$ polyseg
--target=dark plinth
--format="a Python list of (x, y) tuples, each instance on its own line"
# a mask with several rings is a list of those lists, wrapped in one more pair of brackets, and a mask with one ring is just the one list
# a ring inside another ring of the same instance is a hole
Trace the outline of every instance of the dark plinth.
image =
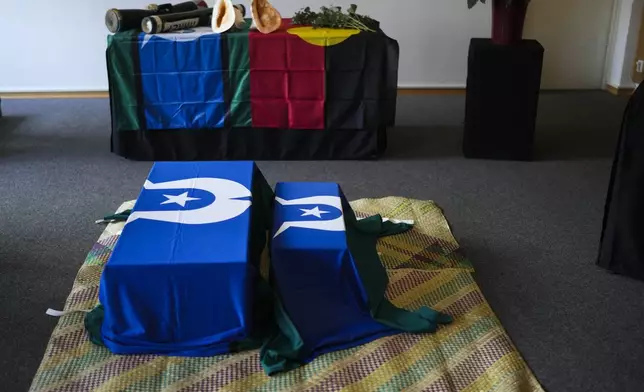
[(540, 43), (534, 40), (524, 40), (514, 45), (496, 45), (489, 39), (475, 39), (471, 40), (468, 61), (468, 69), (465, 126), (463, 145), (463, 152), (466, 157), (473, 158), (516, 160), (531, 160), (533, 155), (534, 135), (543, 59), (544, 49)]

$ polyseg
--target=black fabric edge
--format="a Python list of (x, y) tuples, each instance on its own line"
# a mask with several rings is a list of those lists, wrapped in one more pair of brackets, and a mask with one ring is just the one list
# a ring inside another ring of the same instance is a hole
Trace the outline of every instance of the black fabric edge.
[(113, 142), (113, 152), (123, 157), (134, 160), (152, 161), (245, 160), (340, 160), (377, 159), (381, 154), (382, 135), (387, 131), (383, 126), (377, 129), (359, 130), (322, 130), (255, 128), (230, 128), (189, 130), (168, 130), (116, 131), (112, 132)]
[[(624, 180), (628, 181), (633, 171), (632, 167), (626, 161), (630, 150), (635, 149), (628, 140), (629, 133), (634, 132), (637, 122), (637, 118), (641, 116), (641, 102), (644, 98), (644, 89), (638, 88), (631, 97), (624, 111), (621, 128), (615, 150), (610, 180), (607, 189), (599, 248), (596, 263), (599, 267), (624, 275), (631, 275), (628, 264), (630, 260), (623, 256), (630, 254), (622, 249), (624, 245), (620, 243), (620, 238), (625, 235), (624, 230), (631, 236), (628, 220), (637, 219), (629, 216), (633, 213), (626, 208), (624, 196), (628, 198), (628, 187), (623, 186)], [(644, 275), (640, 276), (636, 274), (637, 279), (644, 280)]]
[(230, 111), (233, 93), (230, 74), (230, 57), (228, 47), (228, 39), (227, 34), (220, 34), (220, 45), (222, 68), (222, 76), (225, 108), (228, 109), (224, 115), (224, 127), (229, 129), (232, 125), (231, 113)]
[(113, 90), (111, 73), (109, 65), (107, 66), (110, 62), (110, 48), (108, 43), (105, 53), (107, 72), (108, 83), (109, 97), (108, 99), (110, 108), (111, 129), (110, 144), (110, 151), (115, 153), (115, 146), (114, 133), (118, 131), (116, 128), (116, 114), (114, 108), (114, 98), (112, 92)]
[(141, 33), (138, 33), (135, 37), (131, 42), (132, 47), (131, 47), (133, 59), (132, 59), (135, 70), (134, 74), (135, 86), (136, 102), (138, 102), (137, 109), (137, 114), (139, 125), (142, 129), (147, 129), (147, 122), (145, 117), (144, 106), (144, 100), (140, 64), (139, 37)]

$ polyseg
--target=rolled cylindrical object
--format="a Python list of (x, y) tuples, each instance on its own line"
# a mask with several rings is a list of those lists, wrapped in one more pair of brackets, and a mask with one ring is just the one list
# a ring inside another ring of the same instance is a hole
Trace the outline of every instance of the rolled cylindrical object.
[(155, 15), (177, 12), (185, 12), (199, 10), (199, 5), (194, 1), (188, 1), (173, 5), (169, 4), (154, 5), (145, 10), (141, 9), (110, 9), (106, 12), (105, 19), (105, 24), (110, 32), (115, 33), (133, 29), (139, 29), (144, 18)]
[(148, 34), (152, 34), (168, 32), (190, 28), (201, 26), (210, 26), (214, 9), (210, 8), (200, 9), (195, 11), (157, 15), (146, 17), (141, 21), (141, 29)]

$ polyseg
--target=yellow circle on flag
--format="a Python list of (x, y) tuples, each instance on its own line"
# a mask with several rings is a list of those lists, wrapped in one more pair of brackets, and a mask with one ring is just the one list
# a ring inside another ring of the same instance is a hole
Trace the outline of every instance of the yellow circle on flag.
[(316, 46), (331, 46), (336, 45), (344, 41), (353, 35), (360, 33), (360, 30), (356, 29), (345, 29), (323, 28), (315, 28), (308, 26), (310, 27), (299, 27), (291, 28), (286, 31), (290, 34), (297, 35), (305, 41)]

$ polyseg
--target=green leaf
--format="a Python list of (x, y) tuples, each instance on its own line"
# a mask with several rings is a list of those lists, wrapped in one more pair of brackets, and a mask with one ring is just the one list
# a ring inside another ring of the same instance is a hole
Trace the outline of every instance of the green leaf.
[(356, 13), (357, 7), (354, 3), (348, 8), (347, 13), (343, 13), (341, 7), (333, 6), (321, 6), (319, 12), (310, 11), (309, 6), (295, 13), (292, 20), (294, 24), (310, 25), (316, 28), (353, 28), (364, 31), (375, 32), (370, 26), (377, 26), (378, 22), (366, 15), (360, 15)]

